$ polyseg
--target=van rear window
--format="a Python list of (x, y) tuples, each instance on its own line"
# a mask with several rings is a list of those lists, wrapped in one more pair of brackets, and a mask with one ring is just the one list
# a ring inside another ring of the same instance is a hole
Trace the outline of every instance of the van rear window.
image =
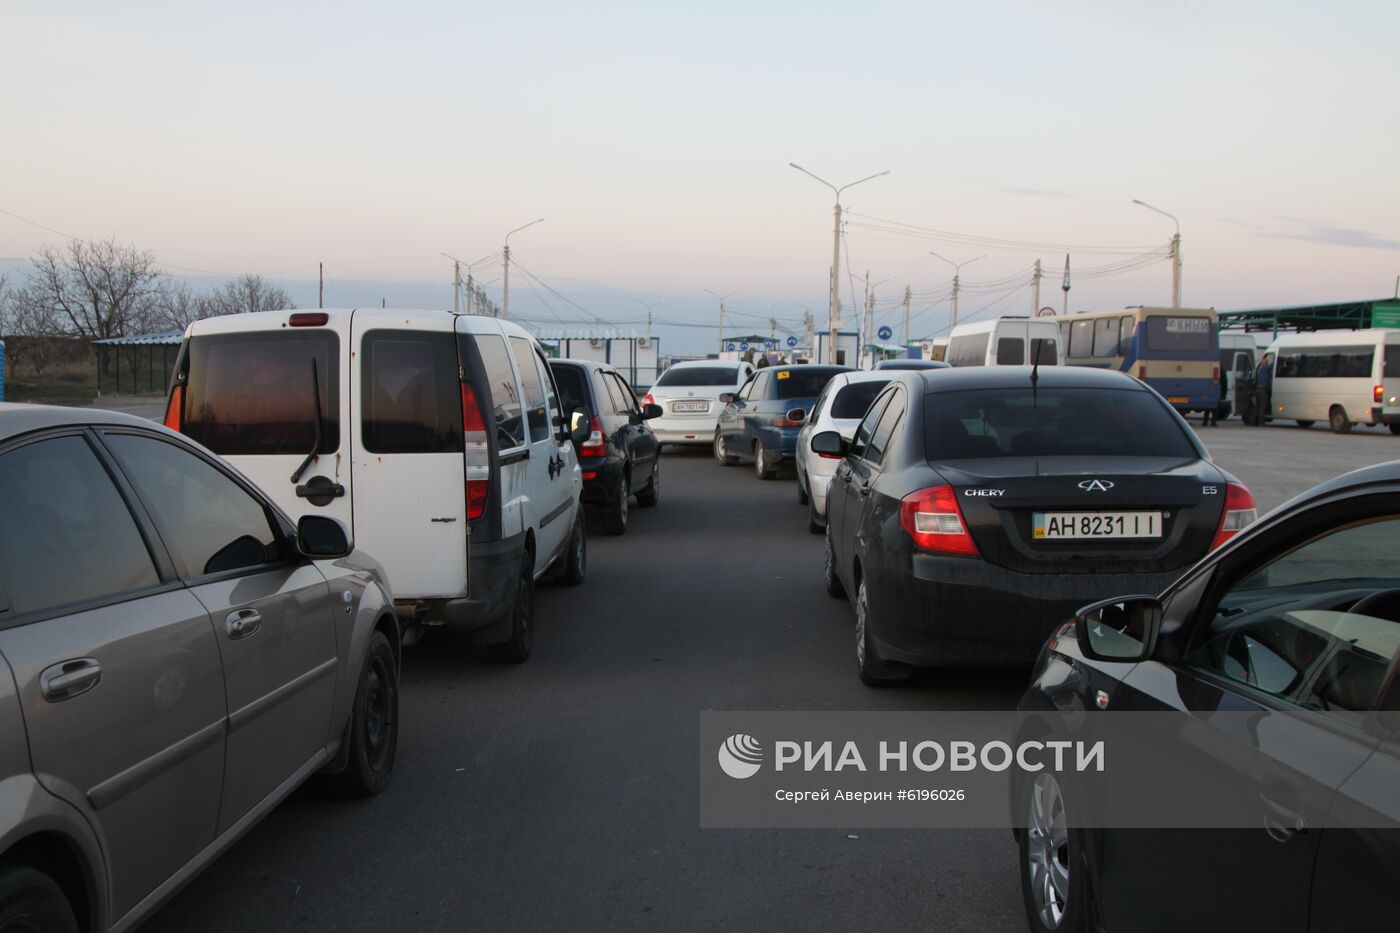
[(361, 405), (362, 441), (365, 450), (376, 453), (459, 453), (463, 451), (461, 395), (455, 339), (451, 333), (379, 330), (365, 334), (363, 364), (365, 368)]
[(183, 433), (221, 455), (304, 455), (311, 450), (315, 435), (315, 395), (312, 389), (313, 360), (319, 392), (322, 438), (318, 453), (329, 454), (340, 449), (338, 335), (328, 330), (212, 335), (192, 338), (189, 347), (189, 362)]

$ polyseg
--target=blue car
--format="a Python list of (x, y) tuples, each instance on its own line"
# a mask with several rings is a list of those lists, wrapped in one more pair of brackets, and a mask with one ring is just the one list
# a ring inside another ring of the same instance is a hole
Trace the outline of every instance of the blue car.
[(851, 371), (851, 367), (805, 364), (764, 368), (754, 373), (736, 393), (722, 393), (718, 399), (723, 406), (719, 412), (714, 442), (715, 460), (722, 465), (733, 465), (742, 458), (751, 460), (760, 479), (774, 479), (781, 462), (794, 460), (798, 433), (805, 418), (829, 380), (838, 373)]

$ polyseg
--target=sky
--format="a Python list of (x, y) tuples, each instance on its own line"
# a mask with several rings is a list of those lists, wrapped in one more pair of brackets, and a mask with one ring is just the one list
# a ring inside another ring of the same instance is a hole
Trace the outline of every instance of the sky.
[(1064, 255), (1071, 254), (1071, 311), (1170, 302), (1169, 263), (1076, 280), (1074, 275), (1167, 245), (1174, 222), (1131, 202), (1144, 199), (1181, 222), (1184, 304), (1225, 309), (1390, 296), (1400, 273), (1400, 85), (1393, 63), (1400, 8), (1395, 2), (1102, 2), (726, 3), (261, 2), (235, 4), (0, 0), (0, 260), (8, 267), (64, 236), (108, 236), (151, 251), (172, 275), (259, 273), (286, 286), (300, 304), (315, 303), (317, 262), (326, 264), (327, 303), (451, 307), (452, 254), (470, 264), (499, 302), (500, 251), (507, 231), (544, 217), (509, 241), (522, 270), (511, 270), (511, 315), (547, 330), (596, 323), (643, 331), (644, 302), (656, 302), (657, 332), (672, 353), (714, 349), (718, 294), (730, 294), (727, 333), (797, 330), (805, 307), (826, 327), (833, 192), (788, 165), (793, 161), (837, 185), (888, 170), (846, 192), (841, 292), (849, 325), (867, 273), (875, 287), (876, 323), (900, 327), (902, 290), (910, 287), (914, 337), (947, 329), (952, 262), (963, 262), (960, 316), (1031, 312), (1030, 264), (1044, 261), (1042, 304), (1061, 308)]

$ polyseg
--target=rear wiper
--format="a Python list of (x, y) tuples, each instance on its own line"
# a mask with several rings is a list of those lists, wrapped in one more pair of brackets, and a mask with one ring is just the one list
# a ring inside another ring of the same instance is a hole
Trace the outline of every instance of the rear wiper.
[(1038, 381), (1038, 369), (1040, 352), (1036, 351), (1034, 355), (1032, 371), (1030, 378), (1033, 394), (1033, 411), (1038, 407), (1037, 385)]
[(322, 444), (322, 414), (319, 393), (319, 380), (316, 360), (313, 355), (312, 362), (314, 420), (313, 424), (314, 434), (313, 447), (301, 464), (290, 477), (290, 482), (297, 483), (302, 475), (318, 455), (319, 449)]

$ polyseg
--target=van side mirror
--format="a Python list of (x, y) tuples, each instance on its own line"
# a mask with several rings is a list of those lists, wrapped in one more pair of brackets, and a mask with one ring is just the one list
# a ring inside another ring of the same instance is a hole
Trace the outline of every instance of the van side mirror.
[(303, 556), (313, 559), (333, 559), (347, 556), (352, 552), (353, 547), (344, 527), (338, 520), (323, 515), (304, 515), (298, 520), (296, 542), (297, 549)]
[(805, 409), (799, 407), (795, 407), (785, 412), (785, 420), (799, 424), (803, 423), (806, 419), (807, 413)]
[(1081, 651), (1088, 658), (1103, 661), (1133, 662), (1143, 660), (1151, 656), (1160, 630), (1163, 612), (1162, 604), (1154, 596), (1138, 595), (1107, 600), (1084, 607), (1076, 613), (1077, 640)]
[(837, 458), (845, 457), (849, 451), (849, 443), (836, 431), (823, 431), (812, 436), (810, 444), (813, 451), (822, 456)]
[(592, 415), (586, 407), (578, 407), (571, 412), (569, 424), (569, 438), (576, 448), (581, 447), (588, 438), (592, 430)]

